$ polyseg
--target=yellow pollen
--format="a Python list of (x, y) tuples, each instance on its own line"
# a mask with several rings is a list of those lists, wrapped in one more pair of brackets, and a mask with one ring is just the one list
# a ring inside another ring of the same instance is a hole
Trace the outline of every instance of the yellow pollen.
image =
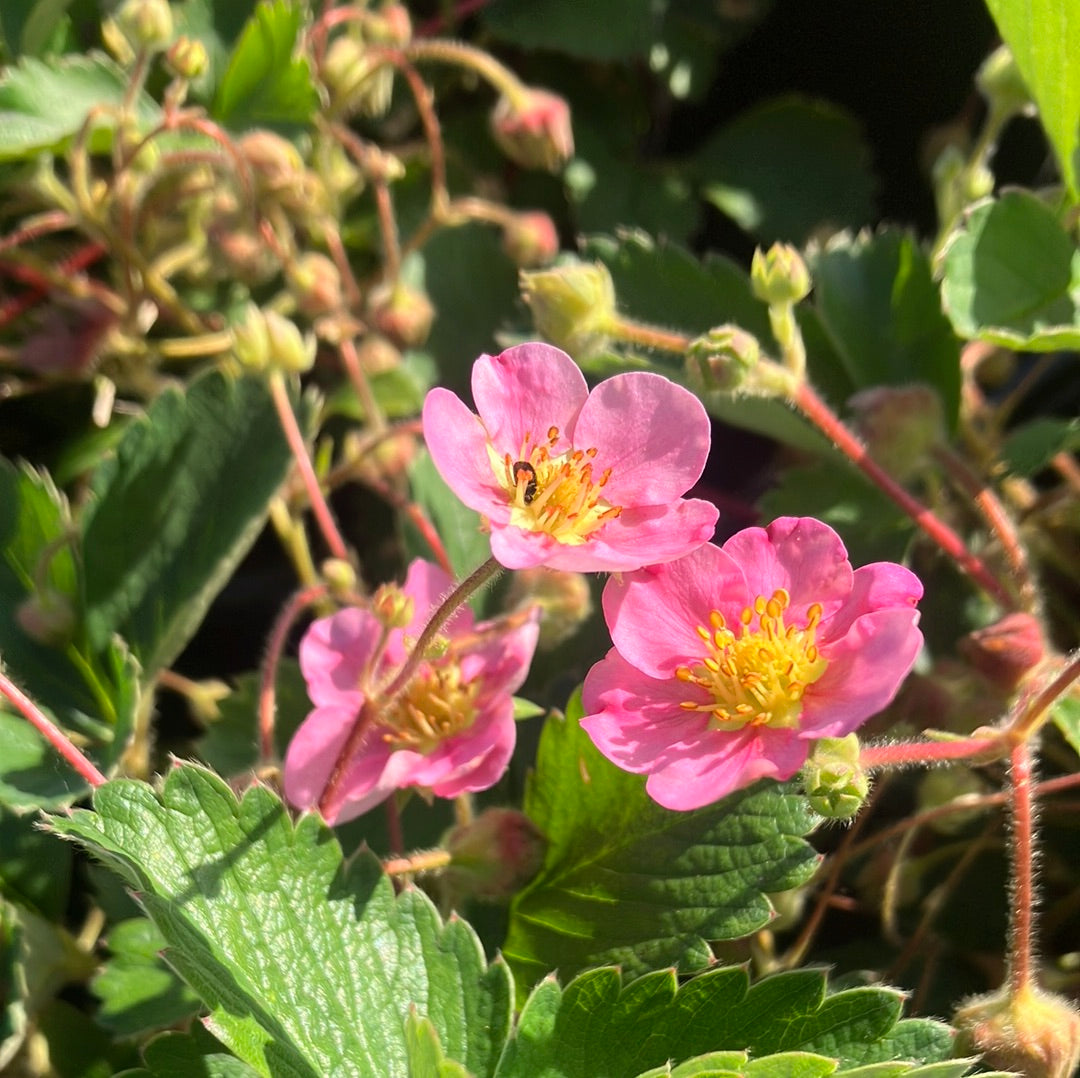
[(609, 521), (621, 514), (621, 506), (613, 505), (602, 496), (602, 490), (611, 477), (611, 469), (606, 469), (597, 479), (593, 474), (593, 460), (597, 455), (597, 447), (571, 448), (555, 453), (561, 434), (558, 426), (550, 426), (545, 442), (535, 443), (531, 432), (526, 432), (516, 455), (508, 452), (499, 457), (488, 444), (489, 458), (496, 481), (505, 492), (511, 511), (510, 523), (524, 530), (548, 534), (558, 542), (572, 546), (583, 544)]
[(724, 616), (717, 610), (710, 612), (707, 624), (694, 627), (707, 649), (696, 664), (679, 667), (674, 674), (679, 681), (697, 686), (706, 692), (707, 699), (681, 701), (681, 709), (709, 714), (712, 727), (723, 730), (737, 730), (745, 727), (798, 728), (802, 701), (808, 687), (820, 679), (828, 666), (816, 644), (816, 630), (824, 611), (818, 602), (807, 608), (804, 624), (785, 624), (785, 615), (791, 602), (789, 592), (778, 588), (770, 597), (759, 596), (741, 612), (737, 633), (727, 628)]
[(383, 739), (397, 749), (408, 749), (427, 755), (448, 738), (469, 729), (479, 713), (476, 704), (480, 683), (479, 679), (463, 682), (460, 665), (454, 658), (438, 663), (424, 663), (404, 692), (379, 721), (384, 728)]

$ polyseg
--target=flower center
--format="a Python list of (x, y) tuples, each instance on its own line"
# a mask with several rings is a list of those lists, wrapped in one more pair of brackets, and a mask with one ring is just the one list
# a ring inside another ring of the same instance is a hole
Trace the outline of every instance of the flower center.
[(611, 469), (606, 469), (598, 478), (593, 475), (593, 460), (597, 453), (596, 448), (570, 449), (556, 455), (552, 452), (560, 437), (560, 430), (554, 426), (548, 429), (546, 442), (534, 443), (531, 433), (526, 434), (516, 458), (508, 453), (499, 459), (492, 447), (488, 446), (493, 472), (507, 494), (512, 510), (510, 523), (525, 530), (545, 532), (566, 545), (581, 545), (608, 520), (618, 516), (622, 509), (604, 500), (602, 492), (611, 475)]
[(809, 606), (805, 627), (784, 624), (784, 613), (790, 602), (790, 595), (780, 588), (767, 600), (761, 595), (741, 613), (738, 635), (728, 627), (720, 611), (712, 610), (708, 626), (698, 626), (696, 631), (706, 645), (707, 653), (697, 665), (677, 668), (676, 678), (701, 687), (713, 698), (707, 702), (688, 700), (680, 703), (683, 710), (709, 712), (713, 729), (736, 730), (748, 725), (797, 729), (805, 690), (822, 676), (828, 664), (815, 645), (816, 629), (823, 612), (820, 603)]
[(381, 721), (387, 729), (382, 737), (396, 749), (410, 749), (425, 755), (437, 748), (444, 740), (469, 729), (478, 715), (476, 703), (481, 680), (463, 681), (460, 664), (454, 660), (433, 664), (424, 664)]

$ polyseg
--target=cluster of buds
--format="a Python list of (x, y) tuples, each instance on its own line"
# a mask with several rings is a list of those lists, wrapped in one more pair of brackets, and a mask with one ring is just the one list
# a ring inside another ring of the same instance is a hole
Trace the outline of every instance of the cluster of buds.
[(274, 311), (263, 310), (253, 303), (249, 303), (241, 320), (232, 327), (233, 353), (237, 361), (245, 368), (255, 371), (279, 370), (288, 373), (303, 373), (310, 369), (314, 362), (316, 347), (315, 339), (309, 335), (303, 335), (296, 324)]
[(329, 94), (331, 111), (336, 116), (347, 117), (359, 114), (372, 117), (383, 116), (389, 108), (393, 83), (393, 69), (379, 53), (379, 48), (401, 48), (412, 39), (412, 26), (408, 11), (403, 5), (394, 3), (375, 11), (368, 11), (330, 44), (320, 68), (320, 76)]

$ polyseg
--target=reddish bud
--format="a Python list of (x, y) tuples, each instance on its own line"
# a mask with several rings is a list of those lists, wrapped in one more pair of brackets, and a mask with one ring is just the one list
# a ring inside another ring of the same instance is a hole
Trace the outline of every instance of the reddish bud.
[(399, 281), (388, 286), (384, 285), (373, 290), (369, 301), (373, 325), (383, 334), (404, 347), (416, 347), (427, 339), (436, 311), (425, 293)]
[(551, 92), (534, 88), (523, 88), (522, 92), (512, 97), (504, 95), (498, 100), (491, 116), (491, 125), (494, 137), (503, 151), (509, 158), (525, 168), (538, 168), (556, 172), (573, 155), (574, 145), (569, 106), (563, 98)]
[(71, 642), (76, 622), (76, 615), (72, 602), (64, 595), (50, 589), (44, 592), (28, 596), (15, 610), (15, 619), (25, 634), (38, 643), (55, 648)]
[(854, 413), (854, 423), (874, 459), (892, 475), (901, 480), (912, 477), (923, 467), (931, 448), (945, 439), (945, 424), (940, 398), (931, 387), (924, 385), (912, 385), (903, 387), (884, 386), (870, 388), (855, 394), (848, 402)]
[(507, 808), (490, 808), (481, 813), (472, 822), (456, 827), (448, 833), (442, 844), (451, 855), (451, 862), (444, 874), (445, 883), (455, 893), (487, 901), (505, 901), (535, 876), (542, 866), (545, 854), (546, 840), (534, 823), (520, 811)]
[(1011, 692), (1016, 689), (1027, 674), (1042, 662), (1046, 651), (1042, 630), (1036, 618), (1023, 612), (1015, 612), (1006, 615), (993, 624), (970, 633), (959, 642), (958, 649), (971, 666), (997, 687), (1005, 692)]
[(165, 61), (167, 68), (175, 77), (191, 80), (197, 78), (206, 71), (209, 65), (209, 57), (205, 45), (197, 39), (185, 35), (178, 38), (167, 51)]
[(531, 268), (546, 265), (553, 261), (559, 250), (559, 237), (553, 220), (547, 213), (537, 211), (516, 214), (504, 227), (502, 245), (509, 258), (521, 268)]
[(343, 302), (341, 278), (337, 268), (331, 259), (317, 252), (307, 252), (299, 257), (287, 270), (288, 283), (300, 311), (310, 319), (341, 309)]

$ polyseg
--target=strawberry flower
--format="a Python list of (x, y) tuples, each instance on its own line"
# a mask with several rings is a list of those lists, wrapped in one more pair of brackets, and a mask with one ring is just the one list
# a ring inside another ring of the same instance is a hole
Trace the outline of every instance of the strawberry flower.
[(853, 571), (839, 536), (814, 518), (779, 518), (768, 527), (742, 530), (721, 547), (706, 545), (681, 559), (608, 581), (602, 603), (614, 646), (589, 672), (583, 688), (584, 727), (600, 751), (621, 769), (648, 775), (646, 790), (661, 806), (686, 811), (710, 804), (760, 778), (788, 779), (803, 766), (814, 739), (846, 736), (891, 701), (914, 662), (922, 642), (915, 605), (923, 591), (915, 575), (896, 563), (873, 563)]
[[(447, 623), (439, 655), (424, 660), (400, 696), (386, 708), (376, 708), (360, 744), (347, 767), (336, 802), (326, 814), (329, 823), (340, 823), (365, 813), (399, 788), (414, 787), (447, 798), (490, 787), (503, 775), (516, 739), (512, 695), (525, 679), (538, 638), (536, 611), (498, 621), (476, 623), (468, 606), (459, 608)], [(314, 708), (303, 722), (287, 749), (284, 767), (284, 794), (295, 807), (309, 809), (317, 807), (364, 702), (404, 664), (412, 645), (453, 582), (440, 568), (418, 559), (411, 564), (395, 605), (383, 595), (383, 605), (404, 611), (405, 628), (394, 628), (367, 609), (347, 608), (312, 624), (299, 645), (300, 664)]]
[(636, 372), (618, 375), (599, 384), (591, 393), (577, 365), (561, 350), (540, 342), (514, 346), (497, 356), (482, 355), (473, 366), (472, 391), (478, 415), (447, 389), (431, 389), (423, 408), (423, 428), (429, 451), (444, 480), (464, 503), (488, 518), (492, 555), (511, 570), (539, 566), (572, 571), (624, 571), (678, 558), (710, 539), (718, 510), (706, 501), (681, 498), (703, 471), (709, 449), (711, 425), (702, 405), (692, 394), (657, 374)]

